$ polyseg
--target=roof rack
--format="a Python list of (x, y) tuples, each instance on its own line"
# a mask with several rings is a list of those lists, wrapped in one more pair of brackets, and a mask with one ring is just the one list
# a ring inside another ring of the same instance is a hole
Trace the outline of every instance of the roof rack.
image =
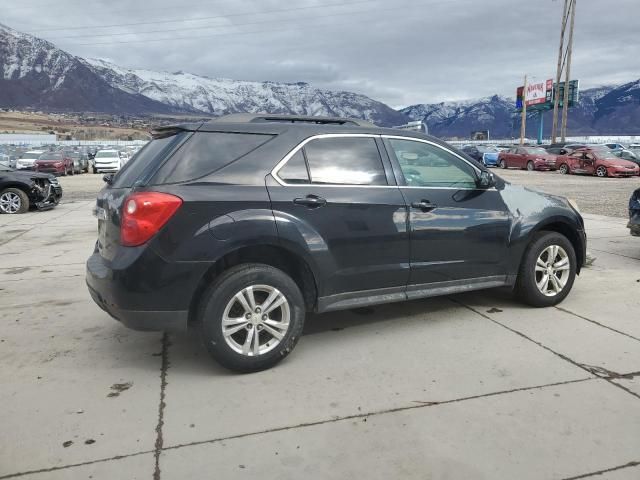
[(372, 128), (373, 124), (365, 120), (350, 118), (334, 117), (312, 116), (285, 115), (269, 114), (260, 114), (239, 113), (235, 114), (231, 114), (219, 117), (210, 121), (217, 123), (300, 123), (330, 125), (353, 125)]

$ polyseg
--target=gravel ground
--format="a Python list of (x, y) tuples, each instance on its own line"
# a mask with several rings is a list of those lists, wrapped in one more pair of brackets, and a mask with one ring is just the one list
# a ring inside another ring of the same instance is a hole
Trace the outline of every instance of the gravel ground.
[(574, 199), (578, 204), (582, 212), (609, 216), (628, 217), (628, 205), (632, 192), (640, 186), (640, 177), (624, 178), (601, 178), (593, 176), (579, 175), (563, 175), (557, 172), (529, 172), (525, 170), (504, 170), (496, 169), (495, 173), (509, 182), (526, 186), (552, 194), (565, 196)]
[[(577, 201), (582, 212), (609, 216), (628, 217), (628, 202), (632, 192), (640, 186), (640, 177), (628, 178), (601, 178), (590, 176), (568, 175), (562, 175), (556, 172), (529, 172), (525, 170), (504, 170), (494, 169), (494, 173), (515, 184), (519, 184), (553, 194), (566, 196)], [(59, 178), (64, 190), (64, 201), (80, 201), (93, 199), (104, 184), (102, 180), (102, 175), (87, 174)]]

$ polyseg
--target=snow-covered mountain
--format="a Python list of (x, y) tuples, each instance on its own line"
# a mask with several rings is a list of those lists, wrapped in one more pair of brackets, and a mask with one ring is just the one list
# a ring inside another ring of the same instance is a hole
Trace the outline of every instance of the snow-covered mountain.
[[(495, 95), (479, 99), (456, 102), (447, 102), (413, 105), (399, 110), (415, 120), (422, 120), (428, 125), (430, 133), (437, 136), (468, 138), (472, 131), (488, 130), (493, 138), (504, 138), (520, 136), (520, 117), (515, 107), (515, 98), (511, 98)], [(578, 106), (570, 109), (568, 119), (568, 131), (573, 135), (623, 134), (634, 135), (640, 134), (640, 79), (620, 86), (603, 86), (580, 91)], [(533, 137), (537, 135), (538, 123), (533, 112), (527, 126), (527, 135)], [(546, 136), (550, 133), (552, 112), (548, 111), (544, 115), (544, 130)]]
[(115, 87), (127, 92), (139, 94), (181, 110), (200, 112), (216, 115), (240, 112), (335, 116), (362, 118), (381, 125), (395, 125), (405, 123), (407, 118), (383, 104), (363, 95), (345, 91), (332, 91), (315, 88), (306, 83), (253, 82), (201, 76), (179, 71), (174, 73), (135, 69), (125, 69), (102, 59), (86, 59), (87, 66)]
[(103, 60), (85, 59), (71, 55), (48, 42), (33, 36), (19, 32), (0, 24), (0, 106), (15, 108), (31, 107), (40, 109), (140, 114), (148, 113), (185, 112), (215, 115), (240, 112), (319, 115), (362, 118), (381, 125), (395, 125), (407, 122), (406, 116), (364, 95), (345, 91), (332, 91), (315, 88), (305, 83), (254, 82), (226, 79), (215, 79), (183, 72), (172, 73), (123, 68)]

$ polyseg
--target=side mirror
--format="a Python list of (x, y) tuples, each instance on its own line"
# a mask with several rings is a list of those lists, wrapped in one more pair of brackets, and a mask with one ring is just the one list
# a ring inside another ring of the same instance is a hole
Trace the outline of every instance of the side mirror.
[(495, 186), (495, 177), (492, 173), (485, 170), (480, 171), (480, 176), (478, 182), (478, 186), (481, 188), (490, 188), (494, 186)]
[(112, 174), (106, 174), (102, 177), (103, 181), (109, 185), (111, 185), (113, 180), (114, 174), (110, 173)]

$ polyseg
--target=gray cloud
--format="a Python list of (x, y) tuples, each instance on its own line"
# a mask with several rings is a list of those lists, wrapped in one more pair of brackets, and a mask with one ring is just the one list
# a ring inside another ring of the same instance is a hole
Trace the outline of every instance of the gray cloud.
[[(122, 66), (172, 71), (181, 70), (214, 77), (293, 82), (304, 81), (322, 88), (358, 91), (396, 107), (416, 103), (473, 98), (497, 93), (513, 96), (525, 73), (542, 80), (554, 76), (562, 0), (409, 0), (379, 1), (337, 0), (303, 0), (294, 3), (286, 0), (195, 0), (183, 6), (169, 0), (149, 0), (140, 4), (124, 0), (26, 0), (4, 8), (2, 22), (16, 29), (35, 34), (78, 56), (108, 58)], [(581, 79), (582, 88), (632, 80), (640, 77), (640, 29), (636, 28), (640, 12), (639, 0), (578, 0), (572, 77)], [(214, 19), (105, 28), (101, 25), (202, 18), (219, 17)]]

